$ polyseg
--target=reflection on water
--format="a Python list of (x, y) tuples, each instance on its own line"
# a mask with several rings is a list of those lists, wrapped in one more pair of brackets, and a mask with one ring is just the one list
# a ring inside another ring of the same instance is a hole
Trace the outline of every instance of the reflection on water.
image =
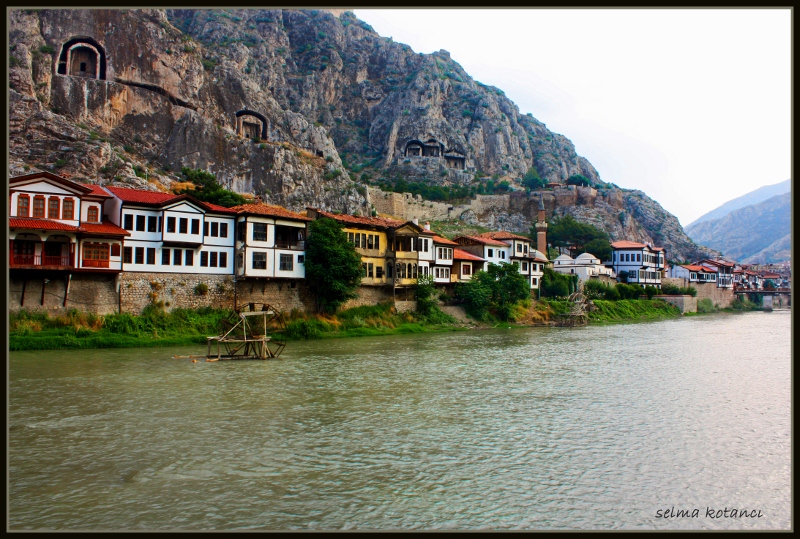
[[(628, 528), (786, 529), (790, 528), (790, 314), (777, 312), (713, 315), (658, 322), (568, 329), (544, 328), (290, 343), (281, 360), (208, 363), (170, 359), (173, 354), (203, 353), (199, 348), (13, 353), (10, 359), (9, 457), (10, 529), (595, 529)], [(706, 507), (760, 509), (764, 517), (754, 519), (706, 518)], [(656, 510), (700, 508), (701, 518), (656, 519)]]

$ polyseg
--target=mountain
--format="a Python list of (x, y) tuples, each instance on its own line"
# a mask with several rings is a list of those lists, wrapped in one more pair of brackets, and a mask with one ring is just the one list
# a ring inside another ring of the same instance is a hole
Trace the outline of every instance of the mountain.
[(769, 198), (762, 202), (732, 211), (722, 218), (704, 222), (688, 227), (687, 231), (696, 242), (722, 252), (727, 258), (743, 262), (749, 259), (764, 258), (767, 263), (784, 261), (790, 259), (791, 237), (791, 193), (786, 193)]
[(727, 202), (715, 209), (705, 214), (685, 227), (686, 231), (702, 222), (720, 219), (734, 210), (761, 202), (774, 196), (790, 192), (791, 188), (791, 180), (786, 180), (775, 184), (767, 185)]
[[(545, 192), (563, 203), (548, 206), (548, 219), (562, 212), (600, 223), (615, 238), (661, 243), (679, 260), (707, 255), (709, 251), (694, 244), (674, 218), (641, 192), (620, 189), (605, 181), (565, 136), (552, 132), (530, 114), (523, 115), (502, 90), (473, 80), (445, 50), (424, 55), (380, 35), (350, 12), (315, 10), (131, 10), (9, 10), (10, 172), (16, 175), (36, 168), (69, 175), (76, 180), (167, 190), (179, 185), (181, 167), (210, 170), (228, 188), (300, 211), (311, 204), (327, 210), (366, 214), (374, 211), (373, 188), (402, 180), (435, 188), (460, 189), (474, 196), (467, 216), (479, 223), (505, 226), (527, 233), (538, 196), (526, 194), (520, 180), (532, 167), (542, 179), (563, 184), (568, 177), (579, 173), (599, 187), (596, 204), (571, 192)], [(477, 197), (472, 194), (501, 184), (506, 194)], [(499, 221), (496, 196), (510, 200)]]

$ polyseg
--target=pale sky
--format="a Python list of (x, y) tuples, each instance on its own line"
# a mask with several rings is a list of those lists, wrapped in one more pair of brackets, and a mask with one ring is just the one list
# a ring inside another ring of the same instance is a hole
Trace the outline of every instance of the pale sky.
[(763, 186), (791, 178), (791, 10), (785, 9), (625, 10), (555, 10), (533, 9), (495, 10), (353, 10), (358, 17), (371, 25), (379, 34), (411, 46), (415, 52), (430, 53), (444, 48), (475, 80), (501, 88), (524, 114), (529, 112), (551, 130), (570, 138), (578, 152), (595, 166), (602, 180), (645, 192), (686, 225), (721, 204)]

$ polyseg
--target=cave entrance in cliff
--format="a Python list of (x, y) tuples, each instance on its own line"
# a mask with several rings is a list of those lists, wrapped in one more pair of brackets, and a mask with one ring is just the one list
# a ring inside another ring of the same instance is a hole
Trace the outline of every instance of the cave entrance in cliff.
[(237, 135), (247, 138), (253, 139), (258, 138), (262, 140), (267, 140), (267, 130), (268, 122), (265, 116), (257, 112), (245, 109), (235, 112), (236, 122), (236, 131)]
[(434, 139), (430, 139), (422, 145), (422, 153), (423, 157), (441, 157), (443, 153), (443, 145), (438, 142)]
[(457, 153), (451, 154), (445, 154), (446, 167), (460, 170), (464, 170), (466, 167), (465, 161), (466, 162), (465, 156)]
[(409, 141), (406, 145), (404, 152), (404, 154), (407, 158), (408, 156), (417, 157), (422, 156), (423, 144), (419, 141)]
[(86, 37), (75, 37), (63, 44), (57, 66), (57, 74), (104, 80), (106, 79), (106, 56), (104, 48), (92, 38)]

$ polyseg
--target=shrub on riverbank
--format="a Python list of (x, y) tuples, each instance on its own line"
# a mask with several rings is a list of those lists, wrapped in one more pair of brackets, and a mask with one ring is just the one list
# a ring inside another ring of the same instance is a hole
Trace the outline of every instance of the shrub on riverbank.
[(703, 298), (697, 301), (697, 313), (709, 313), (718, 310), (716, 306), (713, 303), (711, 299), (707, 298)]
[(150, 305), (140, 315), (120, 314), (98, 315), (71, 310), (64, 314), (51, 317), (46, 313), (23, 310), (10, 314), (9, 327), (9, 351), (28, 350), (94, 348), (108, 348), (186, 345), (206, 342), (206, 337), (219, 333), (221, 321), (231, 315), (230, 311), (210, 308), (192, 309), (176, 309), (168, 313), (158, 307)]
[(677, 316), (681, 314), (679, 308), (659, 299), (650, 300), (628, 299), (615, 301), (603, 300), (595, 300), (594, 303), (597, 309), (588, 313), (589, 320), (598, 322), (607, 321), (614, 321), (647, 319)]

